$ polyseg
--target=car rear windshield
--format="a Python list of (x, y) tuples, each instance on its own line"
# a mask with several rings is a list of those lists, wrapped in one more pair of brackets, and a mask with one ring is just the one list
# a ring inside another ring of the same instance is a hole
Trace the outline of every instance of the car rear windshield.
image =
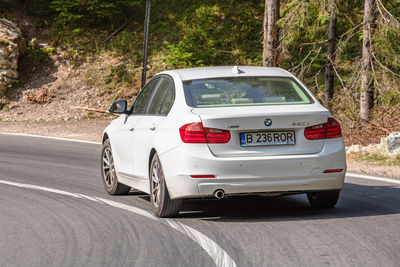
[(232, 106), (246, 106), (269, 105), (309, 104), (313, 102), (311, 97), (307, 93), (295, 80), (285, 77), (225, 77), (223, 78), (215, 78), (199, 79), (183, 81), (185, 96), (188, 106), (195, 107), (209, 107)]

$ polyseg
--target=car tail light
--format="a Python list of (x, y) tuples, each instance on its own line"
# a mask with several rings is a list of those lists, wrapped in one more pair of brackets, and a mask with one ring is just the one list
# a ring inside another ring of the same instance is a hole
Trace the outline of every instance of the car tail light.
[(218, 129), (203, 127), (202, 123), (193, 123), (187, 124), (183, 126), (179, 129), (182, 141), (186, 143), (227, 143), (230, 139), (230, 132), (226, 130)]
[(304, 134), (307, 139), (310, 140), (324, 139), (342, 137), (340, 125), (334, 118), (328, 118), (328, 122), (323, 124), (316, 125), (309, 127), (305, 128)]

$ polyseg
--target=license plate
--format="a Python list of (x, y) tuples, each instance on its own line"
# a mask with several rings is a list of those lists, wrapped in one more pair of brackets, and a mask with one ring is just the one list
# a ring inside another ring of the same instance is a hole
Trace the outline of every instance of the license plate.
[(240, 133), (240, 146), (263, 146), (284, 145), (295, 145), (295, 135), (294, 131), (266, 131), (264, 132), (256, 132)]

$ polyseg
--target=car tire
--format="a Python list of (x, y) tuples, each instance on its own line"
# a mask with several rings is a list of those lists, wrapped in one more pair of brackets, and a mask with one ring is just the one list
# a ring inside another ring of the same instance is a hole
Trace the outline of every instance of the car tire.
[(151, 162), (149, 175), (150, 173), (150, 197), (153, 208), (154, 214), (159, 217), (174, 217), (178, 215), (182, 203), (182, 199), (172, 200), (170, 197), (166, 183), (163, 171), (159, 157), (158, 157), (157, 152), (153, 157)]
[(120, 183), (118, 181), (117, 175), (115, 170), (113, 157), (110, 142), (108, 138), (104, 143), (102, 147), (101, 160), (101, 169), (102, 179), (104, 187), (108, 194), (113, 195), (121, 195), (128, 194), (131, 188), (130, 187)]
[(331, 191), (311, 192), (307, 193), (307, 197), (309, 201), (309, 202), (313, 208), (322, 209), (327, 209), (335, 207), (338, 201), (340, 194), (340, 190), (333, 190), (335, 191)]

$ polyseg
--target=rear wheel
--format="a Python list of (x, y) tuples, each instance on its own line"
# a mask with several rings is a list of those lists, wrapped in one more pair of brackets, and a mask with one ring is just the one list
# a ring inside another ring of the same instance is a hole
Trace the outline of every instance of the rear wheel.
[(331, 191), (311, 192), (307, 193), (307, 197), (309, 201), (309, 202), (313, 208), (324, 209), (332, 208), (336, 205), (340, 195), (340, 190), (333, 190), (335, 191)]
[(152, 159), (150, 169), (150, 196), (153, 207), (154, 214), (159, 217), (173, 217), (178, 215), (182, 202), (180, 199), (176, 200), (171, 199), (167, 188), (164, 175), (161, 164), (159, 158), (157, 154), (155, 154)]
[(104, 143), (102, 148), (101, 161), (101, 170), (103, 183), (106, 191), (111, 195), (119, 195), (128, 194), (131, 188), (130, 187), (120, 183), (118, 181), (114, 165), (114, 161), (113, 157), (110, 142), (108, 138)]

